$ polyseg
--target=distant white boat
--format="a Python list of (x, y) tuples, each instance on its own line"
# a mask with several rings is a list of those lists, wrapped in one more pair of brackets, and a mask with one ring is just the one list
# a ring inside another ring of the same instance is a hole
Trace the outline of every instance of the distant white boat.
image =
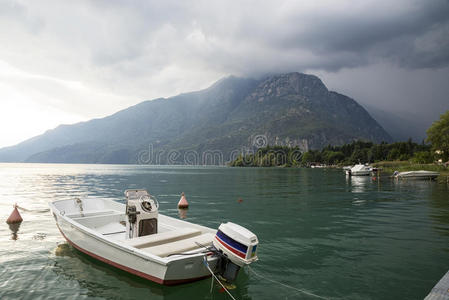
[(368, 176), (371, 174), (372, 168), (371, 166), (362, 164), (356, 164), (356, 165), (349, 169), (345, 169), (345, 173), (348, 175), (353, 176)]
[(432, 171), (419, 170), (419, 171), (396, 172), (392, 175), (396, 178), (401, 179), (415, 179), (428, 180), (432, 180), (436, 178), (440, 175), (440, 173)]
[(314, 165), (311, 165), (311, 168), (326, 168), (326, 165), (322, 164), (318, 164)]
[(219, 274), (228, 281), (233, 281), (236, 277), (240, 268), (258, 260), (256, 250), (258, 243), (257, 237), (248, 230), (236, 224), (230, 222), (221, 224), (217, 230), (166, 216), (158, 213), (159, 204), (156, 199), (144, 190), (126, 190), (125, 194), (127, 199), (126, 205), (107, 199), (94, 198), (90, 199), (62, 200), (49, 203), (50, 208), (60, 231), (66, 240), (75, 248), (101, 261), (128, 272), (161, 284), (172, 285), (196, 280), (210, 276), (212, 272)]

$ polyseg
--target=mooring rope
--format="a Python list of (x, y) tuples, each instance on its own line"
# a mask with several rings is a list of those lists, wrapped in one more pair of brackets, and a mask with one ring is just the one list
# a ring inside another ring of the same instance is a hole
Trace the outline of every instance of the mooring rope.
[(217, 281), (227, 293), (233, 300), (236, 300), (228, 290), (221, 282), (216, 276), (210, 268), (208, 262), (207, 263), (207, 258), (208, 257), (204, 256), (203, 261), (207, 269), (208, 269), (211, 274)]
[(23, 211), (27, 212), (31, 212), (42, 213), (48, 212), (51, 210), (49, 209), (41, 209), (33, 210), (22, 207), (18, 205), (16, 205), (17, 208)]
[(247, 268), (257, 276), (264, 279), (277, 284), (281, 285), (287, 288), (289, 288), (307, 295), (322, 299), (331, 299), (318, 295), (314, 294), (305, 290), (302, 290), (286, 284), (269, 278), (257, 273), (248, 265)]

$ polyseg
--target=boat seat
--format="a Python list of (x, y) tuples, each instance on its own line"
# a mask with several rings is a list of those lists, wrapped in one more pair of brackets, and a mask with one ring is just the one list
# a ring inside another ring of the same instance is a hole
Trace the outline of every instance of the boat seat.
[(109, 214), (91, 215), (93, 214), (83, 217), (71, 218), (76, 222), (82, 225), (97, 231), (103, 234), (111, 230), (105, 229), (107, 228), (102, 229), (100, 228), (107, 226), (112, 226), (120, 229), (120, 231), (125, 230), (124, 226), (119, 223), (124, 220), (125, 216), (122, 212), (113, 212)]
[(192, 250), (202, 248), (196, 243), (206, 246), (210, 246), (215, 235), (212, 233), (204, 233), (204, 234), (186, 239), (169, 243), (166, 243), (155, 246), (149, 247), (142, 249), (144, 251), (161, 257), (165, 257), (174, 254), (181, 253)]
[(190, 228), (182, 228), (173, 230), (161, 233), (144, 236), (130, 239), (123, 241), (126, 245), (137, 248), (145, 248), (155, 246), (180, 240), (189, 238), (200, 235), (201, 231), (196, 229)]
[(76, 219), (82, 219), (95, 217), (110, 216), (110, 215), (123, 214), (123, 212), (121, 212), (113, 210), (91, 210), (87, 211), (79, 212), (75, 214), (68, 214), (65, 216), (75, 220)]
[(104, 235), (112, 235), (120, 233), (125, 233), (125, 226), (124, 226), (118, 222), (113, 222), (97, 227), (93, 228), (101, 234)]

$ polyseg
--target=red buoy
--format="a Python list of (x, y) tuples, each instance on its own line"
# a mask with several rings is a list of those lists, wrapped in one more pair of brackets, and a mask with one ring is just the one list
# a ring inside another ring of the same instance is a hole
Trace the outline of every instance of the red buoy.
[(178, 203), (178, 208), (184, 209), (188, 208), (189, 205), (186, 199), (184, 192), (182, 192), (181, 197)]
[(23, 220), (17, 208), (17, 204), (15, 204), (14, 207), (14, 209), (9, 217), (6, 221), (6, 223), (11, 224), (15, 223), (19, 223), (23, 221)]

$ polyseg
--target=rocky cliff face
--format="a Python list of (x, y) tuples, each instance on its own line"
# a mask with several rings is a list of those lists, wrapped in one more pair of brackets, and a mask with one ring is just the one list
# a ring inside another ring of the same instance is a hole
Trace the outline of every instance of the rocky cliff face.
[[(147, 101), (105, 118), (67, 126), (62, 126), (13, 147), (0, 149), (0, 161), (64, 162), (85, 163), (210, 163), (204, 160), (205, 154), (221, 155), (221, 160), (215, 159), (212, 163), (223, 163), (244, 149), (251, 149), (269, 144), (298, 146), (304, 150), (320, 148), (329, 144), (340, 145), (358, 139), (376, 142), (391, 141), (390, 137), (380, 125), (355, 101), (343, 95), (329, 91), (318, 77), (299, 73), (288, 73), (264, 78), (259, 80), (230, 77), (221, 80), (207, 89), (170, 98)], [(191, 162), (186, 161), (186, 154), (190, 154), (195, 159)], [(169, 160), (170, 153), (176, 153)]]
[(231, 116), (230, 120), (246, 120), (266, 136), (270, 144), (284, 144), (298, 146), (305, 150), (312, 148), (317, 149), (329, 144), (342, 144), (350, 142), (355, 139), (364, 139), (376, 142), (387, 141), (391, 139), (382, 127), (359, 105), (353, 100), (343, 95), (329, 91), (319, 78), (315, 76), (296, 73), (290, 73), (267, 78), (258, 84), (254, 90), (244, 100), (237, 111)]

